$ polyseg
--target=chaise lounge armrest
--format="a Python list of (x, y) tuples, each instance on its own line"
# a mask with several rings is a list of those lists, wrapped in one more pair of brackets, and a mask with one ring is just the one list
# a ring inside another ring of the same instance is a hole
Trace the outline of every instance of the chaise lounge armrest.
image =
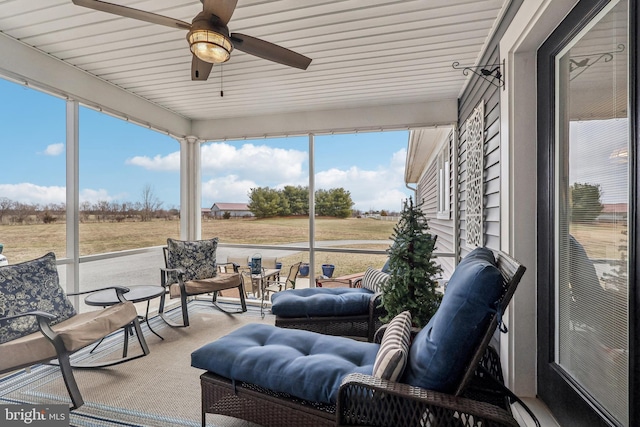
[(22, 317), (27, 316), (36, 316), (44, 319), (48, 322), (55, 319), (58, 316), (42, 311), (31, 311), (3, 317), (0, 317), (0, 322)]
[(401, 383), (388, 381), (362, 374), (350, 374), (343, 379), (339, 390), (336, 413), (338, 426), (359, 425), (393, 426), (398, 425), (408, 426), (435, 425), (442, 427), (463, 425), (465, 420), (473, 419), (472, 425), (480, 425), (518, 427), (517, 423), (507, 410), (491, 404), (480, 401), (424, 389)]

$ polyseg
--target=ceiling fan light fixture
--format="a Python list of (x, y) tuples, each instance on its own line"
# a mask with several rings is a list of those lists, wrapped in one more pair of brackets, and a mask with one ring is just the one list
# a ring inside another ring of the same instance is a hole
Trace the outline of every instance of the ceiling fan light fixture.
[(233, 47), (229, 39), (222, 34), (208, 29), (194, 29), (187, 34), (187, 39), (190, 45), (191, 52), (203, 61), (215, 64), (222, 63), (228, 61)]

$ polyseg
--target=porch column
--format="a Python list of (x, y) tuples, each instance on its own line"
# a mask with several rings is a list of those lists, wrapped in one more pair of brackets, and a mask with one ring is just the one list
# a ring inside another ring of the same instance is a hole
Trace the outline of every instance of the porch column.
[(315, 143), (314, 134), (309, 134), (309, 182), (309, 249), (310, 247), (309, 256), (309, 264), (310, 268), (309, 279), (309, 287), (315, 287), (315, 238), (315, 160)]
[(201, 165), (200, 145), (203, 141), (194, 136), (179, 139), (180, 145), (180, 238), (184, 240), (197, 240), (201, 238)]
[[(71, 262), (66, 265), (66, 290), (68, 293), (80, 291), (79, 277), (79, 223), (78, 219), (79, 205), (79, 102), (72, 100), (66, 101), (66, 256)], [(73, 304), (78, 308), (79, 300), (79, 296), (73, 296)]]

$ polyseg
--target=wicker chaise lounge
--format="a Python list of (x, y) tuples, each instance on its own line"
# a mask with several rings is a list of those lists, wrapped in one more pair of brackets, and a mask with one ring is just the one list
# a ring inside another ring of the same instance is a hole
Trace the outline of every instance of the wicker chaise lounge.
[[(399, 337), (386, 331), (381, 344), (360, 342), (342, 337), (328, 336), (306, 331), (283, 329), (266, 325), (248, 325), (192, 353), (192, 366), (206, 370), (201, 376), (203, 427), (206, 413), (221, 414), (257, 423), (263, 426), (320, 426), (365, 425), (388, 426), (519, 426), (511, 414), (508, 402), (509, 391), (501, 385), (502, 378), (498, 356), (488, 345), (501, 316), (526, 269), (507, 254), (476, 249), (460, 263), (454, 272), (439, 310), (426, 327), (416, 335), (407, 353), (407, 368), (399, 379), (381, 379), (379, 368), (389, 354), (389, 343)], [(487, 253), (496, 256), (497, 270), (487, 259)], [(397, 332), (397, 315), (389, 328)]]
[(380, 318), (386, 315), (386, 311), (381, 305), (381, 296), (380, 287), (388, 278), (388, 274), (376, 269), (369, 267), (362, 278), (355, 281), (353, 287), (320, 288), (300, 289), (289, 290), (273, 296), (271, 312), (276, 315), (275, 325), (282, 328), (301, 329), (331, 335), (367, 338), (371, 343), (376, 330), (382, 325)]

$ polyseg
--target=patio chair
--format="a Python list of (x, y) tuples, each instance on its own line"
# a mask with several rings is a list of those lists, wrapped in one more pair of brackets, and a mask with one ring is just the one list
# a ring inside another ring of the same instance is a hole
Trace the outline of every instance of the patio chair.
[[(216, 260), (216, 254), (218, 238), (196, 241), (182, 241), (169, 238), (163, 250), (166, 268), (161, 268), (161, 285), (168, 291), (170, 298), (181, 298), (182, 323), (177, 323), (167, 318), (164, 312), (166, 299), (166, 293), (161, 296), (159, 308), (159, 315), (170, 327), (189, 327), (188, 302), (189, 297), (205, 294), (212, 294), (212, 303), (214, 307), (227, 314), (233, 314), (220, 307), (217, 303), (218, 291), (237, 288), (241, 304), (241, 309), (235, 312), (247, 312), (243, 280), (237, 266), (231, 263), (218, 264)], [(230, 272), (227, 267), (231, 267)]]
[(265, 295), (265, 299), (270, 300), (270, 293), (274, 293), (284, 291), (288, 289), (295, 289), (295, 284), (297, 277), (299, 273), (300, 266), (303, 262), (298, 262), (290, 267), (287, 277), (283, 281), (279, 276), (274, 280), (266, 280), (266, 284), (263, 290)]
[(302, 329), (329, 335), (345, 336), (366, 338), (371, 342), (377, 329), (382, 325), (380, 318), (386, 315), (386, 311), (381, 305), (382, 294), (380, 290), (381, 285), (389, 278), (388, 274), (376, 269), (369, 267), (362, 278), (355, 281), (353, 287), (325, 288), (327, 287), (289, 290), (272, 296), (272, 313), (276, 315), (275, 325), (283, 328)]
[[(251, 282), (251, 296), (256, 297), (260, 296), (261, 278), (251, 277), (251, 261), (252, 257), (244, 256), (227, 256), (227, 263), (232, 263), (236, 265), (238, 271), (243, 274), (246, 279)], [(268, 257), (262, 258), (261, 256), (261, 268), (270, 269), (275, 269), (277, 266), (277, 257)], [(246, 293), (250, 291), (245, 288)]]
[[(81, 407), (84, 402), (71, 368), (100, 368), (115, 365), (147, 355), (149, 350), (141, 330), (135, 306), (124, 299), (123, 294), (129, 290), (123, 287), (104, 288), (83, 292), (65, 294), (59, 283), (55, 254), (51, 252), (40, 258), (22, 263), (0, 267), (0, 374), (13, 371), (40, 363), (58, 364), (74, 409)], [(109, 362), (79, 365), (70, 363), (70, 355), (116, 331), (125, 328), (123, 357)], [(83, 313), (77, 313), (68, 296), (85, 294), (104, 290), (114, 288), (121, 303), (100, 310)], [(132, 327), (135, 331), (142, 353), (128, 357), (128, 339)]]
[[(509, 398), (514, 396), (501, 383), (500, 363), (497, 354), (489, 348), (489, 343), (526, 268), (505, 253), (478, 248), (463, 259), (454, 272), (439, 309), (425, 328), (418, 332), (410, 345), (408, 337), (412, 328), (406, 312), (395, 317), (383, 335), (381, 343), (366, 343), (343, 337), (329, 336), (302, 330), (289, 330), (261, 324), (247, 325), (193, 352), (192, 366), (205, 371), (201, 376), (203, 426), (206, 413), (226, 415), (259, 424), (263, 426), (342, 426), (346, 425), (389, 426), (519, 426), (510, 412)], [(270, 369), (255, 369), (266, 365)]]

